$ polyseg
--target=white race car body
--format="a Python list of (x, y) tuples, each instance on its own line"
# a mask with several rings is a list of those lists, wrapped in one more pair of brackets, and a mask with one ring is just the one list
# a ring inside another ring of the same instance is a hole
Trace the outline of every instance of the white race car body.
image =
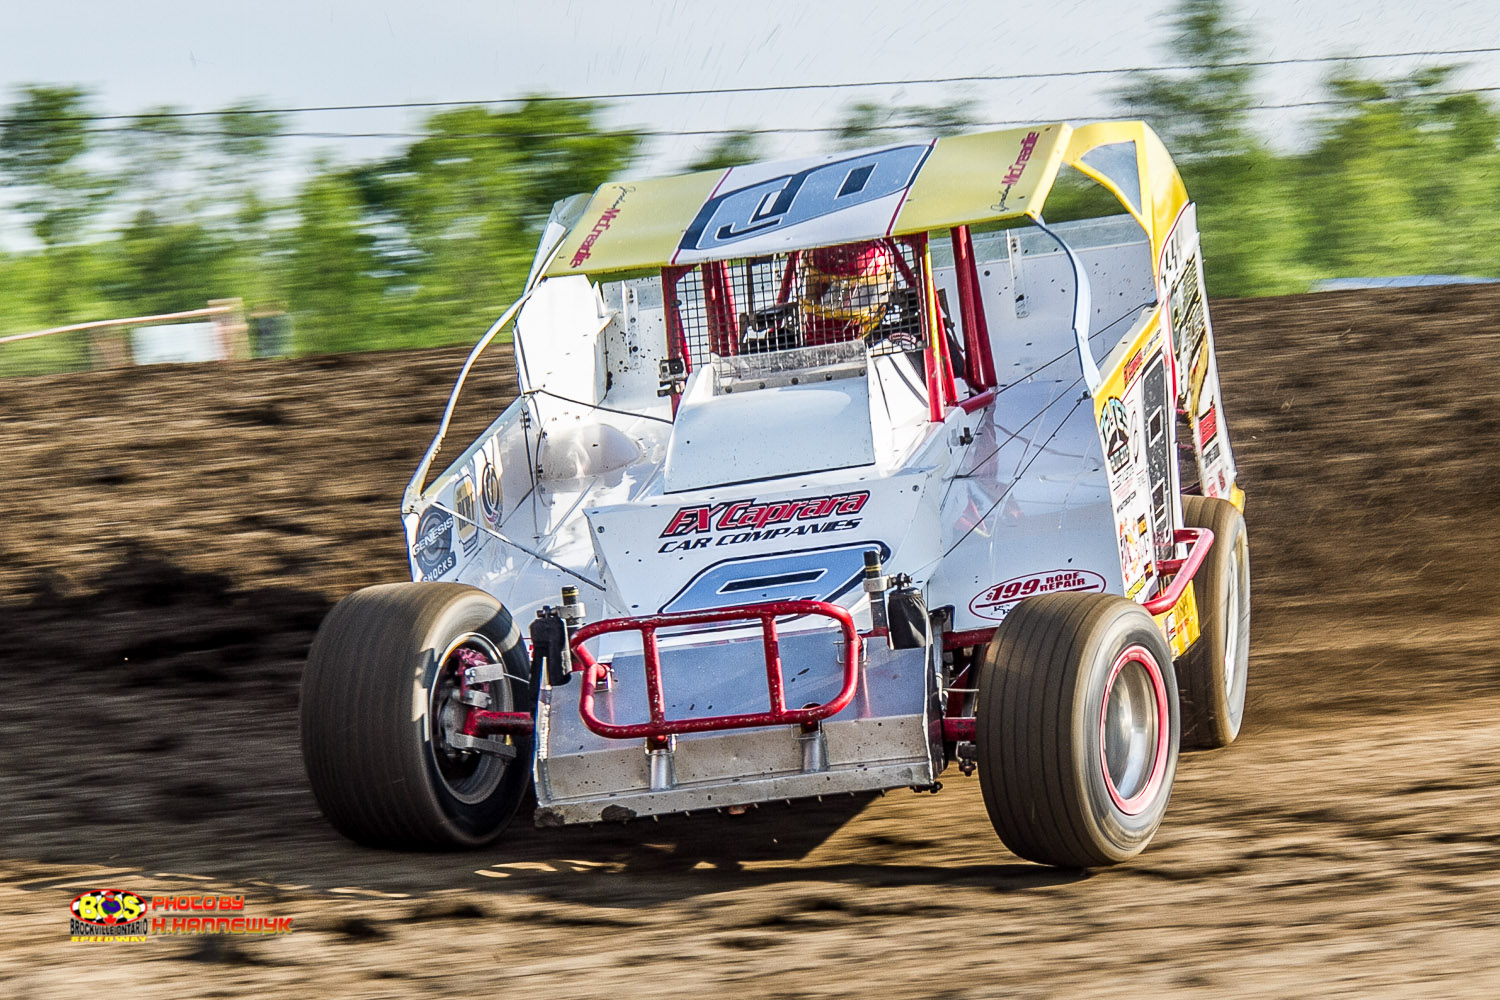
[[(827, 794), (935, 784), (953, 740), (943, 720), (962, 699), (944, 663), (946, 653), (982, 643), (1021, 599), (1057, 591), (1112, 592), (1149, 604), (1176, 653), (1196, 639), (1198, 626), (1191, 586), (1167, 595), (1182, 519), (1176, 432), (1180, 405), (1205, 493), (1237, 494), (1219, 402), (1192, 207), (1178, 191), (1153, 191), (1147, 169), (1160, 144), (1138, 123), (1001, 133), (1004, 160), (980, 163), (1001, 209), (988, 217), (1030, 224), (978, 234), (955, 222), (952, 245), (886, 223), (918, 196), (947, 141), (729, 171), (707, 197), (686, 204), (670, 256), (611, 251), (634, 198), (649, 201), (649, 183), (603, 187), (585, 211), (566, 205), (550, 228), (514, 329), (521, 395), (454, 463), (423, 488), (434, 445), (407, 494), (404, 516), (413, 579), (468, 583), (498, 598), (523, 625), (575, 586), (591, 621), (622, 621), (781, 601), (815, 601), (847, 609), (858, 632), (858, 686), (843, 707), (812, 723), (709, 727), (642, 739), (600, 734), (596, 721), (643, 725), (653, 716), (641, 630), (629, 625), (588, 643), (600, 669), (581, 711), (579, 684), (544, 686), (537, 698), (535, 779), (540, 823), (591, 821)], [(738, 343), (712, 340), (715, 265), (732, 281), (781, 274), (783, 303), (802, 248), (868, 238), (873, 231), (904, 253), (922, 320), (919, 341), (860, 339), (750, 351), (753, 306), (724, 327)], [(664, 628), (658, 637), (663, 717), (676, 720), (764, 713), (769, 705), (765, 627), (749, 619)], [(816, 613), (776, 618), (786, 707), (829, 705), (839, 693), (847, 644), (836, 621)], [(1103, 173), (1127, 211), (1110, 218), (1043, 225), (1040, 203), (1064, 163), (1083, 169), (1128, 139), (1140, 164), (1132, 201), (1118, 174)], [(906, 575), (937, 616), (937, 636), (914, 649), (883, 641), (863, 579), (872, 550), (886, 573)], [(800, 206), (836, 167), (835, 201), (861, 176), (872, 198), (819, 213)], [(734, 241), (738, 216), (773, 221), (766, 232)]]

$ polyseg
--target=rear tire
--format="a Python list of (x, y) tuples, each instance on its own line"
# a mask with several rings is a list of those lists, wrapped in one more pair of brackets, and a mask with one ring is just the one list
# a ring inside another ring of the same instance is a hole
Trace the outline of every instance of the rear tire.
[(507, 738), (516, 751), (512, 759), (448, 746), (444, 721), (458, 712), (456, 671), (479, 662), (502, 662), (508, 676), (482, 686), (496, 711), (530, 711), (534, 705), (525, 648), (508, 611), (494, 598), (472, 587), (448, 583), (407, 583), (369, 587), (347, 597), (328, 614), (314, 639), (303, 676), (301, 706), (301, 742), (306, 771), (316, 799), (333, 826), (350, 839), (371, 846), (411, 849), (469, 849), (495, 840), (512, 820), (530, 788), (534, 738), (530, 733)]
[(1178, 661), (1176, 672), (1182, 701), (1184, 748), (1212, 749), (1230, 745), (1240, 732), (1246, 699), (1250, 622), (1250, 588), (1248, 546), (1243, 513), (1228, 500), (1186, 495), (1183, 500), (1185, 526), (1207, 528), (1215, 533), (1212, 548), (1193, 580), (1200, 621), (1201, 636)]
[(984, 656), (979, 672), (976, 735), (981, 791), (990, 818), (1003, 843), (1018, 856), (1043, 864), (1074, 868), (1112, 865), (1138, 854), (1150, 842), (1165, 813), (1175, 773), (1180, 735), (1176, 687), (1169, 648), (1149, 615), (1136, 603), (1113, 595), (1065, 593), (1034, 597), (1020, 603), (1004, 620)]

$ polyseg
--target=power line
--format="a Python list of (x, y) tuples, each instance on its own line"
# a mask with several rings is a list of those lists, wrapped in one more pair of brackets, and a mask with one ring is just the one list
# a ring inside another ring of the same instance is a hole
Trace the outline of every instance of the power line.
[[(70, 115), (20, 119), (0, 118), (0, 126), (18, 123), (137, 121), (215, 117), (228, 113), (238, 115), (283, 115), (332, 112), (429, 109), (510, 104), (604, 101), (669, 97), (684, 97), (951, 84), (1009, 82), (1115, 75), (1352, 62), (1413, 58), (1500, 54), (1500, 46), (1452, 49), (1434, 49), (1338, 56), (1300, 57), (1208, 63), (1188, 63), (1043, 72), (830, 83), (815, 83), (560, 95), (552, 95), (464, 100), (226, 109), (222, 111), (168, 111), (132, 114), (94, 115)], [(349, 138), (362, 137), (366, 134), (349, 134)]]
[[(784, 127), (688, 129), (604, 128), (593, 131), (436, 133), (404, 131), (379, 132), (283, 131), (267, 133), (243, 133), (230, 130), (195, 130), (172, 133), (177, 136), (210, 138), (306, 138), (330, 140), (351, 139), (492, 139), (537, 140), (626, 136), (646, 138), (699, 137), (737, 134), (752, 135), (832, 134), (846, 131), (843, 126), (790, 126)], [(1245, 106), (1239, 110), (1254, 111), (1289, 110), (1317, 107), (1345, 107), (1396, 102), (1401, 100), (1458, 97), (1474, 94), (1500, 92), (1498, 85), (1451, 91), (1429, 91), (1414, 95), (1399, 95), (1371, 98), (1343, 98)], [(1047, 117), (1046, 121), (1106, 121), (1135, 120), (1136, 115), (1079, 114)], [(961, 123), (966, 128), (993, 128), (1020, 127), (1039, 123), (1042, 119), (1028, 118), (1015, 120)], [(860, 125), (861, 131), (902, 131), (924, 128), (920, 123)], [(143, 126), (86, 130), (93, 134), (117, 134), (149, 130)]]

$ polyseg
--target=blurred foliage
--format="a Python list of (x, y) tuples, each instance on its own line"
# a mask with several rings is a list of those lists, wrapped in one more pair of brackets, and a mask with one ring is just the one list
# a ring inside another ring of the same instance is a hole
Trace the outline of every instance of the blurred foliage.
[(1500, 210), (1500, 113), (1477, 95), (1452, 92), (1453, 67), (1430, 67), (1391, 81), (1362, 78), (1350, 63), (1337, 67), (1324, 82), (1332, 110), (1314, 120), (1303, 149), (1283, 155), (1274, 151), (1247, 126), (1257, 100), (1253, 85), (1254, 36), (1227, 0), (1182, 0), (1172, 13), (1172, 42), (1161, 49), (1164, 61), (1204, 66), (1185, 75), (1141, 74), (1117, 94), (1126, 112), (1152, 122), (1170, 148), (1199, 211), (1208, 288), (1212, 295), (1266, 295), (1302, 291), (1319, 278), (1436, 274), (1500, 277), (1500, 241), (1493, 222)]
[[(207, 127), (187, 124), (176, 107), (153, 108), (110, 131), (83, 129), (78, 116), (87, 114), (87, 94), (69, 88), (26, 88), (0, 116), (0, 189), (13, 191), (9, 214), (33, 248), (0, 255), (0, 334), (111, 317), (202, 308), (211, 299), (241, 298), (250, 309), (290, 312), (298, 352), (347, 351), (440, 344), (474, 339), (519, 293), (531, 266), (537, 236), (555, 199), (594, 188), (635, 160), (639, 139), (599, 127), (600, 106), (586, 102), (528, 101), (504, 113), (465, 107), (433, 115), (422, 124), (423, 137), (390, 159), (350, 166), (319, 159), (298, 191), (282, 205), (265, 200), (263, 177), (275, 162), (282, 119), (246, 102), (221, 110)], [(5, 371), (80, 364), (78, 346), (48, 348), (39, 343), (4, 347), (0, 365)]]
[(1249, 130), (1250, 107), (1255, 103), (1252, 87), (1254, 68), (1243, 64), (1253, 58), (1254, 37), (1249, 27), (1234, 20), (1230, 4), (1222, 0), (1181, 0), (1172, 16), (1172, 36), (1161, 49), (1165, 62), (1203, 67), (1189, 73), (1138, 73), (1115, 95), (1137, 117), (1150, 122), (1178, 161), (1238, 154), (1256, 144)]
[(845, 149), (863, 147), (896, 141), (906, 134), (917, 133), (924, 138), (961, 133), (969, 129), (976, 116), (977, 106), (971, 99), (964, 98), (943, 104), (878, 104), (870, 102), (855, 102), (844, 109), (843, 119), (837, 127), (834, 142), (837, 148)]
[(1332, 95), (1354, 102), (1314, 123), (1315, 145), (1297, 163), (1298, 182), (1304, 190), (1324, 192), (1314, 206), (1320, 225), (1305, 241), (1301, 257), (1314, 272), (1334, 274), (1449, 273), (1495, 275), (1500, 264), (1500, 242), (1494, 223), (1500, 212), (1500, 155), (1496, 146), (1500, 116), (1476, 96), (1449, 91), (1453, 67), (1437, 67), (1394, 81), (1367, 80), (1337, 69), (1327, 82)]
[[(536, 241), (556, 199), (593, 189), (632, 162), (639, 140), (633, 135), (604, 132), (594, 120), (600, 108), (582, 101), (529, 101), (506, 112), (467, 107), (434, 115), (425, 122), (425, 137), (391, 160), (320, 174), (298, 202), (302, 224), (293, 243), (293, 282), (309, 296), (299, 314), (299, 342), (304, 349), (339, 350), (378, 334), (378, 346), (410, 346), (475, 338), (519, 295), (532, 264)], [(361, 295), (359, 306), (329, 290), (315, 291), (329, 267), (339, 267), (338, 290)], [(369, 281), (378, 282), (379, 294), (370, 295)]]
[[(88, 120), (92, 96), (80, 87), (32, 86), (18, 89), (0, 112), (0, 238), (0, 334), (124, 315), (200, 308), (210, 299), (242, 298), (249, 309), (289, 312), (299, 352), (364, 350), (473, 340), (520, 291), (552, 202), (641, 166), (639, 137), (603, 126), (605, 106), (591, 102), (530, 99), (502, 111), (469, 106), (435, 113), (420, 124), (421, 137), (385, 159), (350, 164), (324, 159), (291, 167), (278, 138), (288, 123), (247, 101), (193, 119), (172, 107), (151, 108), (118, 124)], [(1427, 68), (1398, 80), (1365, 79), (1349, 64), (1337, 65), (1324, 82), (1331, 109), (1312, 120), (1301, 149), (1279, 153), (1254, 131), (1256, 39), (1227, 0), (1182, 0), (1171, 14), (1164, 62), (1195, 64), (1199, 69), (1138, 74), (1115, 94), (1124, 111), (1154, 124), (1175, 156), (1199, 210), (1209, 291), (1218, 296), (1299, 292), (1321, 277), (1435, 273), (1499, 276), (1500, 115), (1482, 96), (1455, 92), (1454, 67)], [(952, 134), (972, 127), (977, 105), (961, 98), (945, 104), (856, 103), (846, 107), (831, 146), (872, 146), (908, 135)], [(73, 368), (87, 363), (87, 343), (73, 340), (0, 347), (0, 370)], [(1119, 210), (1102, 190), (1078, 176), (1063, 179), (1046, 206), (1053, 221)], [(704, 146), (686, 169), (716, 169), (765, 157), (761, 137), (745, 129)], [(303, 178), (290, 196), (268, 199), (268, 173), (294, 170)]]
[(756, 162), (766, 158), (762, 151), (761, 136), (749, 130), (732, 132), (722, 136), (693, 159), (686, 168), (687, 172), (719, 170), (741, 164)]
[(85, 165), (95, 137), (85, 116), (90, 113), (86, 93), (78, 88), (33, 86), (20, 89), (0, 126), (0, 176), (19, 196), (14, 207), (36, 239), (50, 249), (76, 240), (114, 192), (107, 178), (91, 172)]

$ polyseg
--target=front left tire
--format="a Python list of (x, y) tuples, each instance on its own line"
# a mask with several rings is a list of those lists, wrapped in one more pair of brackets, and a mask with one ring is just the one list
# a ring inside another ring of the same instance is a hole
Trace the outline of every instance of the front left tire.
[(529, 792), (534, 748), (532, 733), (495, 737), (511, 749), (499, 754), (453, 746), (453, 736), (462, 720), (457, 672), (483, 663), (503, 663), (505, 676), (480, 686), (495, 711), (528, 711), (535, 708), (524, 644), (506, 608), (477, 588), (448, 583), (405, 583), (370, 587), (346, 597), (327, 616), (314, 639), (303, 675), (300, 713), (302, 754), (314, 796), (332, 825), (351, 840), (370, 846), (404, 849), (460, 849), (481, 846), (501, 836)]

